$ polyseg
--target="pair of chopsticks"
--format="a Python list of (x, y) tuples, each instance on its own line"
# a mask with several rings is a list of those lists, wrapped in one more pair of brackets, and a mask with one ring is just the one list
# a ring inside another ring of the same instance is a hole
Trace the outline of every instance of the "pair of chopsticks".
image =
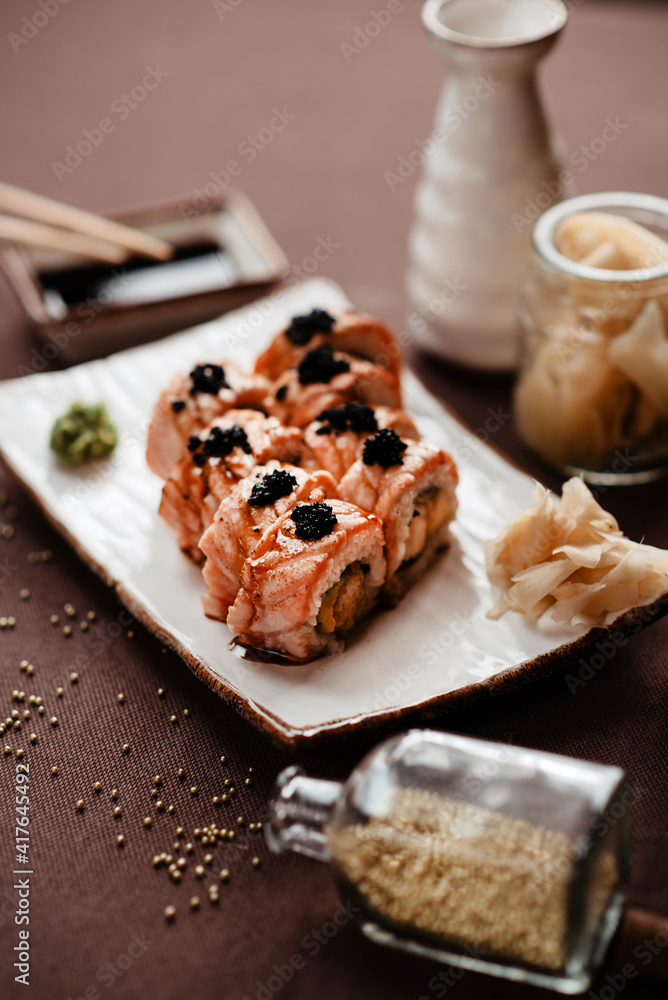
[(160, 260), (168, 260), (174, 255), (174, 247), (166, 241), (111, 220), (5, 183), (0, 182), (0, 239), (62, 250), (109, 263), (124, 263), (133, 253)]

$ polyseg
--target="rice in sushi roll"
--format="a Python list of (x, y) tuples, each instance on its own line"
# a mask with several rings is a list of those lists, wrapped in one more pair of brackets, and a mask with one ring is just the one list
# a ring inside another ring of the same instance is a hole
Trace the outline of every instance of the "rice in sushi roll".
[(398, 375), (400, 368), (400, 349), (393, 335), (387, 327), (376, 318), (351, 310), (335, 315), (320, 309), (313, 309), (310, 313), (293, 317), (288, 327), (276, 336), (267, 350), (258, 357), (254, 370), (274, 381), (289, 368), (295, 366), (306, 351), (327, 344), (336, 350), (365, 359)]
[(199, 547), (199, 539), (211, 522), (221, 502), (239, 480), (250, 474), (256, 466), (272, 459), (293, 463), (299, 462), (302, 448), (302, 437), (299, 429), (285, 426), (277, 419), (252, 410), (232, 410), (203, 430), (192, 435), (183, 455), (175, 465), (163, 489), (160, 514), (178, 534), (180, 547), (198, 563), (204, 559)]
[(147, 450), (147, 462), (152, 471), (163, 479), (167, 478), (192, 435), (232, 409), (250, 408), (265, 411), (271, 389), (269, 381), (259, 374), (246, 373), (230, 361), (214, 363), (207, 362), (196, 365), (190, 372), (177, 375), (162, 393), (155, 407), (148, 433)]
[(209, 591), (202, 601), (206, 616), (225, 621), (229, 607), (233, 604), (240, 585), (240, 578), (244, 563), (257, 547), (265, 530), (273, 525), (281, 515), (302, 501), (319, 502), (337, 496), (335, 482), (329, 473), (319, 470), (310, 473), (291, 465), (273, 461), (255, 468), (252, 474), (236, 483), (220, 505), (211, 524), (200, 540), (200, 548), (207, 558), (202, 574)]
[(346, 633), (374, 607), (385, 577), (382, 524), (376, 515), (339, 500), (330, 500), (323, 503), (300, 503), (280, 517), (265, 533), (251, 557), (246, 560), (241, 573), (240, 589), (227, 617), (227, 625), (242, 644), (280, 653), (296, 662), (305, 662), (327, 652), (342, 651)]
[(438, 554), (450, 541), (448, 526), (455, 516), (457, 504), (455, 489), (458, 479), (455, 463), (449, 455), (422, 442), (403, 440), (392, 429), (384, 429), (365, 441), (361, 456), (351, 467), (338, 485), (339, 495), (342, 499), (374, 512), (383, 522), (387, 568), (384, 596), (387, 603), (395, 604), (423, 574)]

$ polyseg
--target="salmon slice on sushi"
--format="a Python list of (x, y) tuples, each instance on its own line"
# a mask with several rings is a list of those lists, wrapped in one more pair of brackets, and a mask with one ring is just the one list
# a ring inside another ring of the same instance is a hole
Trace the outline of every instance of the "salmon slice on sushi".
[(294, 367), (306, 351), (327, 344), (335, 350), (365, 359), (398, 375), (400, 368), (400, 349), (391, 331), (377, 318), (351, 310), (335, 315), (320, 309), (313, 309), (310, 313), (293, 317), (289, 325), (275, 337), (268, 349), (257, 358), (255, 371), (275, 381), (288, 368)]
[(455, 492), (458, 476), (454, 461), (447, 453), (419, 441), (403, 440), (393, 429), (383, 429), (365, 441), (361, 455), (338, 484), (339, 495), (342, 499), (374, 512), (383, 522), (387, 573), (384, 590), (384, 600), (391, 605), (396, 604), (434, 561), (438, 553), (447, 547), (450, 541), (449, 526), (456, 513), (457, 503)]
[(401, 409), (401, 391), (398, 377), (392, 372), (373, 363), (333, 349), (328, 343), (307, 351), (296, 366), (286, 371), (274, 385), (273, 400), (270, 409), (286, 423), (302, 427), (308, 424), (327, 408), (339, 406), (348, 401), (356, 401), (397, 409)]
[(239, 590), (241, 573), (246, 560), (256, 549), (264, 532), (276, 522), (280, 516), (300, 502), (320, 502), (337, 496), (335, 482), (330, 474), (321, 470), (309, 472), (292, 465), (272, 461), (256, 468), (252, 474), (236, 483), (220, 505), (211, 524), (200, 539), (200, 548), (207, 558), (202, 574), (209, 592), (201, 599), (206, 616), (224, 621)]
[(338, 482), (360, 456), (364, 441), (381, 429), (388, 428), (395, 430), (401, 438), (419, 440), (419, 434), (412, 419), (403, 411), (380, 406), (373, 407), (364, 403), (350, 401), (341, 405), (329, 408), (320, 413), (317, 419), (304, 428), (304, 442), (306, 447), (304, 463), (307, 467), (326, 469)]
[(232, 409), (249, 408), (265, 411), (271, 388), (269, 381), (259, 374), (247, 373), (231, 362), (197, 364), (188, 374), (178, 374), (162, 393), (155, 407), (148, 433), (147, 450), (147, 462), (152, 471), (163, 479), (167, 478), (192, 435)]
[(302, 436), (298, 428), (284, 426), (278, 419), (253, 410), (231, 410), (204, 429), (191, 435), (186, 449), (174, 467), (163, 489), (159, 513), (177, 533), (182, 550), (200, 564), (204, 557), (199, 548), (200, 538), (211, 522), (221, 502), (239, 480), (249, 475), (257, 465), (274, 459), (295, 464), (301, 460)]
[(264, 534), (256, 549), (243, 565), (239, 591), (227, 617), (228, 628), (243, 645), (277, 653), (295, 662), (307, 662), (327, 652), (340, 652), (344, 647), (345, 639), (353, 626), (367, 615), (375, 605), (385, 577), (384, 541), (382, 526), (378, 517), (354, 505), (333, 499), (325, 502), (300, 503), (284, 514)]

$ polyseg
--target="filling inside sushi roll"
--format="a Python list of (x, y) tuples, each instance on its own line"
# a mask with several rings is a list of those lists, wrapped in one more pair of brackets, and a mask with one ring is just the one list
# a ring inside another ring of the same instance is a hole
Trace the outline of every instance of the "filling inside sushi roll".
[(416, 563), (428, 545), (429, 541), (437, 535), (440, 537), (439, 529), (450, 522), (454, 515), (451, 499), (442, 488), (431, 485), (419, 492), (416, 498), (407, 538), (404, 559), (398, 570), (401, 571)]
[(378, 588), (367, 587), (367, 579), (370, 568), (368, 564), (357, 561), (347, 566), (338, 582), (325, 593), (317, 617), (317, 631), (328, 634), (335, 633), (341, 634), (347, 632), (372, 609)]

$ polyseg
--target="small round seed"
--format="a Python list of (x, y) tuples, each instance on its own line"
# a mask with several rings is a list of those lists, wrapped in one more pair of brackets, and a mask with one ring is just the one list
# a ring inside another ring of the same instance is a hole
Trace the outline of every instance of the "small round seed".
[(117, 841), (116, 841), (118, 846), (121, 847), (123, 846), (125, 842), (125, 837), (121, 834), (117, 836)]
[(96, 792), (100, 792), (102, 789), (102, 783), (99, 781), (95, 781), (93, 785), (93, 787)]
[(229, 870), (225, 868), (221, 870), (220, 875), (220, 880), (223, 881), (228, 881), (230, 876)]
[(200, 900), (198, 896), (193, 896), (190, 901), (190, 903), (191, 909), (195, 910), (199, 908), (200, 904)]
[(260, 867), (261, 863), (260, 858), (256, 856), (252, 858), (251, 864), (256, 868)]
[(20, 598), (23, 600), (28, 600), (30, 596), (30, 591), (26, 588), (22, 588), (20, 591)]
[(198, 795), (198, 790), (197, 786), (191, 786), (190, 791), (191, 795), (195, 796)]
[(24, 750), (22, 749), (17, 749), (16, 753), (16, 757), (20, 759), (21, 758), (24, 756)]
[(57, 696), (60, 698), (62, 698), (64, 694), (64, 690), (63, 688), (59, 686), (56, 690)]
[(77, 809), (81, 811), (85, 808), (85, 802), (83, 799), (79, 799), (76, 804)]
[(178, 719), (176, 715), (171, 715), (170, 717), (170, 721), (172, 724), (176, 724), (178, 723)]
[(119, 704), (124, 704), (126, 699), (124, 694), (120, 692), (117, 696), (117, 700)]
[(115, 789), (112, 789), (110, 794), (111, 794), (112, 799), (118, 799), (119, 795), (119, 793), (118, 789), (113, 788)]
[(114, 816), (118, 818), (122, 815), (122, 809), (120, 806), (116, 806), (113, 811)]
[(152, 821), (151, 817), (145, 817), (143, 821), (144, 826), (148, 828), (152, 826)]
[(55, 728), (58, 724), (58, 720), (56, 716), (52, 716), (50, 719), (50, 724)]
[(163, 698), (165, 694), (165, 692), (163, 688), (158, 688), (157, 691), (158, 697)]
[(69, 678), (71, 683), (74, 684), (78, 683), (79, 677), (79, 676), (76, 672), (72, 672), (71, 674), (70, 672), (70, 678)]
[(122, 750), (123, 754), (128, 754), (130, 751), (130, 745), (126, 743), (122, 745)]
[(68, 625), (63, 627), (63, 634), (64, 636), (69, 638), (73, 635), (73, 631), (71, 626)]
[(93, 611), (88, 611), (86, 616), (87, 618), (90, 622), (94, 622), (97, 620), (97, 616), (95, 612)]
[(159, 786), (162, 782), (162, 777), (159, 775), (155, 775), (153, 779), (154, 784)]
[(51, 769), (51, 773), (52, 775), (57, 776), (59, 772), (57, 766), (53, 766)]
[(30, 742), (34, 744), (37, 743), (37, 736), (35, 733), (31, 733), (29, 737), (30, 741)]
[(55, 614), (52, 614), (49, 619), (50, 623), (53, 625), (58, 625), (60, 621), (59, 616)]
[(198, 878), (202, 878), (205, 874), (205, 870), (203, 866), (198, 864), (195, 868), (195, 874)]
[(174, 921), (176, 914), (176, 908), (172, 905), (170, 905), (165, 908), (164, 913), (165, 919), (169, 921)]

